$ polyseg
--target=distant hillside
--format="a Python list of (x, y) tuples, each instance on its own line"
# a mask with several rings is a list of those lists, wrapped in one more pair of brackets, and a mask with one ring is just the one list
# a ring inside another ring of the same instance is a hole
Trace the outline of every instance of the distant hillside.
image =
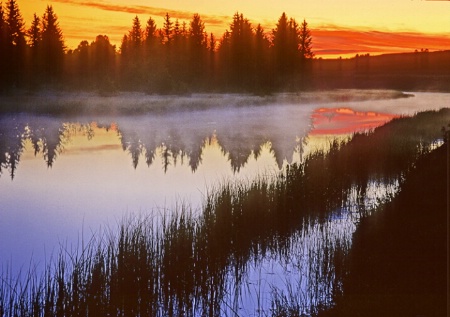
[(388, 54), (376, 56), (356, 56), (350, 59), (333, 59), (331, 60), (319, 59), (314, 60), (312, 64), (312, 79), (313, 87), (321, 89), (328, 88), (384, 88), (406, 90), (450, 91), (450, 50), (431, 52), (425, 51), (410, 53)]

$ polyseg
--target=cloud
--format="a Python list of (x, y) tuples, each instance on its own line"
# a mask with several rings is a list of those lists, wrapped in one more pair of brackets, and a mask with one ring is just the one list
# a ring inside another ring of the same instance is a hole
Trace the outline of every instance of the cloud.
[[(191, 20), (195, 12), (176, 10), (174, 10), (163, 8), (141, 5), (128, 5), (110, 4), (98, 1), (94, 2), (83, 1), (77, 0), (53, 0), (55, 2), (74, 5), (93, 8), (106, 11), (119, 12), (135, 14), (144, 14), (152, 16), (165, 16), (167, 12), (171, 18), (179, 19), (184, 20)], [(212, 15), (201, 15), (202, 20), (205, 24), (218, 26), (226, 24), (230, 17), (226, 16)]]
[(450, 35), (426, 34), (410, 32), (390, 32), (367, 30), (358, 30), (336, 27), (332, 29), (328, 28), (322, 28), (312, 29), (313, 43), (313, 48), (317, 56), (338, 55), (347, 56), (351, 54), (362, 53), (374, 53), (379, 54), (384, 53), (409, 52), (426, 48), (432, 51), (450, 49)]
[[(357, 54), (381, 54), (386, 53), (409, 52), (426, 48), (431, 51), (450, 49), (450, 35), (436, 34), (425, 34), (410, 32), (392, 32), (376, 30), (372, 30), (365, 28), (354, 29), (331, 24), (322, 24), (311, 28), (313, 39), (313, 49), (317, 57), (351, 57)], [(54, 0), (54, 2), (106, 11), (128, 13), (135, 15), (145, 15), (155, 17), (162, 17), (167, 13), (174, 19), (191, 20), (194, 12), (179, 10), (171, 10), (164, 8), (143, 5), (111, 4), (104, 1), (98, 1), (90, 2), (86, 0)], [(114, 43), (118, 45), (123, 35), (129, 30), (129, 25), (113, 26), (114, 22), (108, 21), (93, 21), (86, 22), (86, 27), (82, 27), (83, 23), (66, 23), (65, 33), (72, 46), (77, 46), (75, 42), (86, 37), (94, 39), (97, 34), (106, 33)], [(201, 18), (206, 25), (206, 31), (214, 33), (218, 39), (230, 25), (232, 17), (209, 14), (201, 14)], [(260, 21), (251, 21), (254, 26), (261, 22), (269, 36), (276, 21), (264, 20)], [(71, 21), (80, 21), (81, 17), (71, 17)]]

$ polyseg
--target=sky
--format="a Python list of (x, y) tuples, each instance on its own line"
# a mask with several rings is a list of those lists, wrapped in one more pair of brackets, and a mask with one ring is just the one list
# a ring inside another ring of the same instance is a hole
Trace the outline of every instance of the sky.
[(132, 20), (137, 14), (143, 26), (150, 16), (156, 21), (158, 28), (163, 26), (163, 17), (167, 12), (175, 20), (190, 22), (194, 13), (198, 13), (205, 23), (206, 31), (220, 38), (229, 27), (233, 14), (237, 12), (241, 13), (255, 26), (261, 23), (267, 34), (271, 32), (283, 12), (300, 22), (306, 20), (312, 32), (313, 42), (313, 50), (318, 58), (352, 57), (356, 54), (366, 54), (377, 55), (382, 53), (411, 52), (422, 49), (437, 50), (450, 49), (450, 1), (396, 0), (278, 0), (139, 0), (120, 1), (115, 0), (17, 0), (28, 29), (34, 13), (41, 17), (47, 5), (52, 5), (57, 16), (68, 48), (75, 49), (82, 40), (93, 41), (97, 35), (107, 35), (112, 43), (118, 47), (124, 34), (131, 28)]

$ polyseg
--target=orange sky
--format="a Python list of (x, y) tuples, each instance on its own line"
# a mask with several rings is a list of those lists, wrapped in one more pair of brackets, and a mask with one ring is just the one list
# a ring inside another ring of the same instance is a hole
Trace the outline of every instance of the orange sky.
[(356, 54), (374, 54), (398, 52), (411, 52), (417, 49), (427, 48), (431, 51), (446, 49), (450, 49), (450, 1), (390, 0), (340, 0), (286, 0), (282, 1), (264, 0), (226, 0), (131, 0), (127, 1), (111, 0), (17, 0), (28, 28), (35, 12), (41, 17), (47, 4), (51, 4), (58, 16), (68, 48), (74, 48), (83, 40), (93, 41), (98, 34), (109, 36), (111, 42), (119, 47), (122, 36), (130, 29), (133, 18), (138, 15), (143, 25), (150, 16), (156, 20), (158, 27), (162, 26), (163, 22), (162, 18), (167, 11), (174, 19), (188, 22), (194, 13), (199, 13), (205, 23), (206, 30), (220, 37), (229, 26), (233, 14), (238, 11), (244, 14), (255, 26), (260, 22), (268, 33), (272, 30), (282, 12), (300, 22), (304, 19), (309, 23), (313, 37), (313, 49), (318, 57), (350, 57)]

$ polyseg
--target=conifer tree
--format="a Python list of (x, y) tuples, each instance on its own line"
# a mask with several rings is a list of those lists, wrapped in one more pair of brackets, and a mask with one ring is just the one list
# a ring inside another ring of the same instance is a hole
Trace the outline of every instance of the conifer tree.
[(30, 27), (27, 31), (28, 40), (28, 44), (30, 48), (30, 58), (28, 67), (29, 75), (29, 83), (37, 84), (39, 80), (39, 75), (42, 65), (39, 56), (39, 51), (41, 44), (42, 38), (41, 25), (41, 21), (39, 17), (35, 13)]
[(206, 61), (207, 43), (205, 35), (205, 26), (199, 14), (195, 13), (192, 18), (189, 25), (189, 71), (193, 82), (192, 83), (197, 86), (201, 85), (204, 80)]
[(7, 62), (5, 66), (5, 70), (8, 75), (7, 80), (11, 86), (21, 86), (24, 77), (25, 65), (25, 54), (26, 46), (24, 22), (17, 3), (16, 0), (10, 0), (6, 3), (5, 18), (7, 27), (6, 30), (6, 43), (5, 51)]
[(141, 46), (143, 42), (143, 32), (142, 30), (140, 21), (138, 16), (134, 16), (136, 17), (133, 20), (132, 29), (129, 31), (128, 36), (129, 44), (131, 49), (136, 53), (139, 51)]
[(145, 45), (147, 50), (151, 50), (155, 46), (156, 42), (156, 36), (157, 26), (155, 20), (150, 17), (147, 22), (145, 32), (145, 41), (144, 39)]
[(8, 25), (6, 21), (2, 3), (0, 1), (0, 93), (2, 90), (6, 90), (7, 82), (8, 68), (7, 70), (9, 56), (8, 33)]
[(190, 23), (189, 33), (190, 35), (190, 40), (192, 47), (196, 47), (194, 48), (199, 49), (206, 47), (205, 36), (205, 26), (203, 21), (202, 21), (200, 16), (196, 13), (193, 17)]
[(295, 19), (289, 19), (284, 12), (283, 12), (277, 23), (276, 27), (272, 32), (272, 40), (274, 55), (273, 53), (274, 61), (273, 59), (275, 74), (279, 85), (285, 85), (290, 82), (295, 82), (296, 78), (295, 77), (298, 72), (299, 56), (299, 28)]
[(23, 18), (21, 14), (16, 0), (9, 0), (6, 5), (6, 21), (8, 25), (9, 37), (9, 41), (10, 39), (12, 45), (17, 47), (24, 46), (26, 42), (25, 37), (25, 30)]
[(161, 42), (169, 46), (173, 38), (173, 22), (172, 22), (168, 13), (165, 14), (163, 28), (161, 31), (161, 37), (162, 35)]
[(42, 53), (42, 60), (44, 71), (44, 76), (46, 76), (48, 81), (53, 82), (62, 74), (65, 47), (63, 35), (59, 25), (57, 15), (54, 13), (52, 5), (48, 5), (42, 19), (42, 45), (40, 49)]
[(104, 89), (110, 89), (113, 82), (114, 65), (115, 53), (115, 46), (111, 45), (109, 38), (105, 35), (98, 35), (95, 40), (90, 46), (90, 50), (92, 61), (92, 66), (93, 76), (96, 82), (97, 87)]
[(38, 46), (42, 38), (41, 27), (41, 22), (39, 17), (35, 13), (33, 17), (33, 20), (30, 27), (27, 32), (28, 38), (28, 42), (29, 46), (33, 49), (37, 49)]
[(255, 42), (254, 47), (254, 63), (253, 67), (254, 71), (253, 75), (254, 77), (254, 90), (262, 93), (266, 93), (272, 77), (269, 71), (269, 65), (270, 43), (267, 37), (264, 32), (264, 30), (259, 23), (255, 30), (255, 34), (254, 39)]
[(299, 46), (300, 56), (302, 60), (314, 58), (314, 54), (312, 50), (312, 39), (311, 32), (306, 21), (307, 20), (303, 20), (302, 25), (301, 23), (299, 35), (300, 41)]

